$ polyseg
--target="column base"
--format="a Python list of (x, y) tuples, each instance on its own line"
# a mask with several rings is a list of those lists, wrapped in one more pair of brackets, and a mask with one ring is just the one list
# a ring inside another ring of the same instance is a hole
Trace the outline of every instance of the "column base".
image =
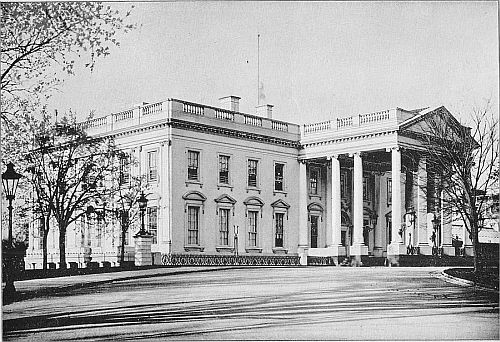
[(362, 244), (355, 244), (350, 247), (350, 252), (351, 256), (364, 256), (368, 255), (368, 248), (366, 245)]
[(305, 266), (307, 266), (308, 246), (299, 246), (298, 249), (298, 253), (300, 260), (300, 265)]
[(407, 248), (406, 247), (403, 243), (392, 243), (387, 246), (387, 262), (388, 266), (399, 266), (399, 260), (401, 255), (406, 255)]
[(376, 257), (382, 257), (386, 256), (383, 254), (385, 254), (383, 248), (384, 247), (375, 247), (373, 251), (373, 255)]
[(444, 255), (451, 256), (455, 256), (455, 247), (447, 245), (444, 245), (440, 248), (442, 248), (442, 254)]
[(419, 250), (419, 254), (422, 255), (432, 255), (432, 247), (426, 244), (424, 244), (418, 246)]

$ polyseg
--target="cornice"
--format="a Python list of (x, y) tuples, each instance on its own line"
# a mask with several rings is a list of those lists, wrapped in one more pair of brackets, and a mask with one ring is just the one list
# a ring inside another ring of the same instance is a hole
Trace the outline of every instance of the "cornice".
[(253, 141), (261, 142), (278, 145), (299, 149), (300, 145), (298, 141), (263, 135), (255, 133), (245, 132), (227, 128), (208, 125), (204, 124), (181, 120), (175, 119), (171, 119), (171, 123), (172, 127), (212, 134)]
[(349, 142), (375, 137), (397, 134), (399, 130), (390, 130), (392, 131), (379, 132), (345, 137), (326, 140), (307, 142), (301, 142), (303, 148), (309, 147), (320, 146), (335, 144)]

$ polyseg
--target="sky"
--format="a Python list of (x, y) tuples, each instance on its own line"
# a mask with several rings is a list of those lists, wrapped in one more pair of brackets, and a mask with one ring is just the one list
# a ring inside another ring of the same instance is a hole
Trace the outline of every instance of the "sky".
[(69, 78), (51, 100), (50, 107), (62, 111), (73, 109), (82, 119), (92, 110), (99, 116), (115, 113), (142, 102), (152, 103), (172, 98), (216, 106), (220, 97), (233, 95), (241, 97), (240, 112), (254, 114), (258, 95), (257, 68), (257, 35), (260, 34), (260, 78), (266, 103), (274, 105), (273, 115), (275, 119), (302, 124), (399, 107), (407, 109), (444, 105), (453, 112), (463, 115), (473, 106), (480, 106), (490, 97), (498, 114), (499, 72), (498, 2), (198, 2), (115, 3), (111, 5), (121, 9), (135, 5), (130, 18), (141, 26), (129, 34), (119, 36), (121, 46), (111, 49), (111, 55), (99, 61), (94, 70), (78, 68), (75, 76)]

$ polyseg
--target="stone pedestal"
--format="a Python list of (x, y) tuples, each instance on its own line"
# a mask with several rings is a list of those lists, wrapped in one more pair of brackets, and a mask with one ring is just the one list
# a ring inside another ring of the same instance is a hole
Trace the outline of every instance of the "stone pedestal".
[(135, 266), (148, 266), (152, 265), (152, 254), (151, 250), (152, 240), (152, 235), (147, 232), (140, 232), (134, 236), (135, 240)]
[(351, 262), (351, 266), (362, 266), (362, 259), (366, 258), (368, 255), (368, 248), (366, 245), (362, 244), (353, 244), (350, 248), (350, 254), (352, 258)]
[(399, 266), (399, 257), (402, 255), (406, 255), (406, 247), (403, 243), (399, 243), (395, 242), (397, 243), (392, 243), (388, 245), (387, 252), (387, 257), (388, 265), (391, 266)]
[(300, 265), (304, 266), (308, 266), (307, 265), (308, 247), (304, 247), (300, 246), (298, 248), (298, 254), (300, 258)]

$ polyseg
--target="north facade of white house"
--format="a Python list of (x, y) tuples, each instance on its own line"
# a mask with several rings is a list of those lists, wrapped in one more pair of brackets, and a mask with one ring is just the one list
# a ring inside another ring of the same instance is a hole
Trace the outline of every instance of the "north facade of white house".
[[(239, 97), (229, 96), (221, 99), (220, 108), (173, 99), (153, 104), (141, 104), (129, 110), (81, 123), (91, 136), (112, 135), (120, 149), (130, 154), (137, 163), (121, 172), (145, 176), (149, 184), (145, 226), (153, 235), (152, 250), (155, 264), (234, 264), (279, 265), (306, 264), (328, 260), (336, 264), (351, 259), (359, 263), (370, 257), (383, 257), (396, 264), (400, 256), (409, 253), (431, 254), (433, 246), (448, 255), (453, 255), (451, 224), (445, 222), (427, 197), (424, 186), (436, 188), (437, 180), (427, 176), (425, 151), (418, 137), (428, 116), (451, 115), (444, 107), (409, 111), (398, 108), (385, 111), (351, 116), (302, 126), (273, 119), (271, 105), (258, 106), (256, 116), (239, 112)], [(67, 235), (67, 262), (82, 266), (89, 261), (116, 264), (119, 259), (120, 234), (117, 222), (100, 223), (84, 218), (69, 229)], [(41, 268), (42, 258), (40, 228), (35, 224), (31, 228), (26, 259), (26, 268)], [(56, 227), (48, 235), (48, 262), (59, 262)], [(128, 232), (126, 240), (126, 260), (133, 260), (135, 227)], [(471, 242), (465, 238), (465, 252), (471, 254)]]

